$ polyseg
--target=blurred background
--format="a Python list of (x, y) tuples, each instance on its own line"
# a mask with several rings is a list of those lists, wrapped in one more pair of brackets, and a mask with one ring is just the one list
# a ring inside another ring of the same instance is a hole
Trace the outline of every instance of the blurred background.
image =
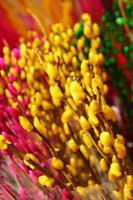
[(7, 41), (12, 48), (17, 42), (19, 37), (21, 36), (25, 36), (27, 32), (28, 29), (33, 30), (40, 31), (40, 29), (37, 24), (31, 13), (34, 13), (43, 25), (46, 31), (49, 31), (50, 25), (53, 23), (59, 22), (59, 21), (65, 24), (74, 24), (79, 18), (81, 14), (81, 13), (86, 12), (90, 14), (94, 22), (95, 21), (100, 22), (100, 18), (103, 14), (104, 10), (104, 5), (102, 0), (55, 0), (57, 1), (51, 0), (29, 0), (31, 1), (23, 0), (16, 0), (12, 1), (10, 0), (6, 0), (4, 1), (0, 1), (0, 19), (1, 17), (0, 24), (0, 52), (1, 50), (4, 42)]

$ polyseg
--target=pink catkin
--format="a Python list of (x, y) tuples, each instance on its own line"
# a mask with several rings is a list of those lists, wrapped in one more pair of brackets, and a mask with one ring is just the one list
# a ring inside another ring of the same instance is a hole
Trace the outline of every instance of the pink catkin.
[(2, 135), (13, 144), (14, 142), (15, 144), (16, 138), (15, 137), (3, 131), (2, 130)]
[(67, 190), (66, 189), (62, 189), (61, 193), (62, 199), (63, 200), (69, 200), (69, 194)]
[(8, 88), (11, 94), (17, 96), (18, 93), (16, 89), (13, 85), (9, 83), (8, 86)]
[(21, 187), (18, 192), (20, 200), (26, 200), (27, 199), (27, 195), (26, 188), (23, 188)]
[(0, 57), (0, 70), (3, 69), (7, 68), (6, 67), (4, 59)]
[(30, 101), (31, 100), (27, 97), (24, 97), (24, 100), (25, 106), (29, 106), (28, 105)]
[(38, 177), (42, 175), (42, 174), (39, 170), (35, 169), (36, 170), (29, 170), (29, 174), (33, 181), (36, 182), (37, 182)]
[(15, 69), (18, 74), (20, 74), (22, 70), (21, 69), (19, 66), (16, 66)]
[(14, 119), (18, 118), (18, 111), (10, 106), (7, 106), (6, 111), (9, 113), (10, 117)]
[(12, 50), (12, 51), (16, 59), (19, 59), (20, 57), (20, 53), (19, 49), (15, 48)]
[(29, 139), (27, 140), (27, 144), (30, 150), (34, 152), (37, 151), (37, 148), (35, 144)]
[(8, 78), (10, 83), (11, 83), (16, 80), (16, 77), (12, 74), (10, 74)]

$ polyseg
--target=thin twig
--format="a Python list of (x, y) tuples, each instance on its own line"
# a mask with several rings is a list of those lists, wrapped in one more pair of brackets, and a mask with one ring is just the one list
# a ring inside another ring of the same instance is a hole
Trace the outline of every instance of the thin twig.
[[(123, 7), (123, 0), (118, 0), (118, 3), (121, 14), (123, 18), (127, 20), (127, 17)], [(127, 23), (127, 21), (124, 25), (124, 27), (130, 40), (133, 40), (133, 33), (130, 29)]]
[(38, 25), (41, 31), (46, 38), (46, 32), (40, 20), (36, 15), (37, 14), (33, 13), (34, 12), (29, 9), (27, 9), (27, 11), (34, 19)]

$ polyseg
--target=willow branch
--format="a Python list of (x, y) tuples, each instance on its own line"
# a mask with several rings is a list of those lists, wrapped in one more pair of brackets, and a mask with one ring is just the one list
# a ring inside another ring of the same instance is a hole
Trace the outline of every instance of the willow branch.
[[(123, 18), (127, 20), (127, 17), (123, 7), (123, 0), (118, 0), (118, 3), (121, 14)], [(133, 33), (130, 29), (127, 23), (127, 21), (124, 25), (124, 27), (130, 40), (133, 40)]]

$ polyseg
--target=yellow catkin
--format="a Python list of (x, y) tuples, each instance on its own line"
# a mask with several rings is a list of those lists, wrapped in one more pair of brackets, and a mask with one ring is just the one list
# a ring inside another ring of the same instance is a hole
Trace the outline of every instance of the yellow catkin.
[(88, 148), (91, 148), (93, 144), (91, 139), (89, 135), (86, 133), (84, 133), (83, 136), (83, 140), (85, 144)]
[(95, 125), (93, 126), (98, 126), (99, 125), (99, 121), (97, 117), (95, 115), (90, 109), (89, 112), (89, 120), (90, 124)]
[(34, 117), (38, 115), (39, 114), (39, 110), (37, 106), (38, 105), (31, 105), (31, 115)]
[(75, 176), (77, 175), (77, 171), (76, 168), (70, 165), (67, 165), (66, 167), (71, 174)]
[(67, 109), (66, 110), (62, 115), (61, 119), (63, 123), (67, 123), (68, 122), (73, 118), (74, 114), (73, 110), (69, 108)]
[(86, 145), (81, 144), (83, 145), (80, 145), (80, 150), (84, 157), (88, 160), (90, 156), (88, 149), (84, 146)]
[(90, 24), (91, 26), (91, 19), (90, 15), (87, 14), (89, 13), (84, 13), (81, 15), (81, 19), (84, 21), (88, 21)]
[(70, 139), (67, 144), (67, 145), (73, 152), (77, 152), (78, 148), (78, 146), (74, 140), (75, 139)]
[(124, 158), (126, 155), (126, 147), (124, 146), (125, 145), (120, 143), (116, 140), (115, 139), (114, 146), (115, 150), (117, 154), (118, 158), (123, 159), (124, 159)]
[(86, 73), (85, 74), (83, 78), (83, 83), (85, 84), (86, 88), (90, 87), (91, 85), (91, 80), (92, 78), (90, 73), (88, 72)]
[(123, 199), (122, 194), (122, 193), (116, 190), (113, 190), (113, 193), (114, 197), (118, 200), (122, 200)]
[(24, 157), (24, 161), (23, 159), (25, 165), (31, 167), (29, 168), (34, 169), (35, 167), (33, 163), (32, 165), (32, 160), (33, 162), (38, 164), (39, 162), (37, 158), (32, 154), (31, 153), (27, 153)]
[(77, 81), (73, 81), (70, 85), (70, 92), (75, 102), (78, 103), (82, 102), (85, 98), (85, 93), (84, 93), (82, 88), (78, 82)]
[(96, 113), (100, 112), (100, 103), (99, 105), (98, 101), (94, 100), (92, 100), (90, 104), (90, 109), (94, 114), (98, 114)]
[(46, 67), (46, 71), (50, 79), (54, 79), (53, 80), (58, 78), (58, 72), (57, 67), (50, 63), (47, 63)]
[(58, 170), (62, 170), (64, 167), (64, 163), (59, 159), (55, 157), (53, 157), (51, 161), (52, 166), (56, 169)]
[(103, 148), (103, 152), (106, 154), (112, 154), (113, 152), (112, 153), (112, 148), (109, 146), (104, 146)]
[(9, 47), (8, 46), (4, 46), (3, 48), (3, 52), (5, 55), (9, 55), (10, 51)]
[(44, 48), (45, 50), (49, 50), (50, 46), (50, 44), (48, 40), (46, 40), (44, 44)]
[(92, 86), (93, 92), (97, 95), (98, 95), (100, 94), (98, 93), (103, 94), (104, 90), (103, 92), (103, 83), (101, 77), (99, 75), (95, 75), (95, 76), (92, 80)]
[(56, 135), (58, 132), (58, 125), (57, 127), (56, 123), (52, 123), (52, 124), (51, 128), (53, 133)]
[(19, 116), (19, 120), (20, 124), (22, 127), (23, 128), (28, 131), (31, 131), (33, 128), (32, 124), (30, 123), (28, 119), (22, 116)]
[(52, 187), (54, 183), (55, 182), (53, 178), (50, 178), (45, 175), (42, 175), (38, 177), (38, 181), (40, 184), (40, 185), (48, 187)]
[(74, 26), (74, 31), (75, 33), (79, 30), (80, 26), (80, 23), (76, 23)]
[(71, 132), (67, 123), (64, 123), (63, 128), (64, 126), (64, 131), (66, 135), (70, 135), (71, 133)]
[(63, 100), (63, 95), (59, 87), (57, 86), (59, 85), (53, 85), (55, 86), (50, 86), (50, 93), (52, 97), (53, 102), (56, 106), (60, 106), (61, 102), (62, 98)]
[(87, 60), (83, 60), (81, 64), (81, 74), (84, 78), (84, 76), (88, 71), (89, 70), (88, 67), (88, 61)]
[(88, 187), (84, 187), (78, 186), (76, 189), (76, 190), (82, 197), (86, 198), (88, 191), (89, 188)]
[(99, 31), (99, 27), (97, 23), (94, 23), (92, 26), (92, 28), (94, 36), (98, 36), (100, 32)]
[(47, 136), (47, 132), (45, 127), (44, 124), (39, 121), (38, 117), (34, 117), (33, 123), (35, 128), (36, 128), (38, 132), (45, 136)]
[(81, 127), (82, 127), (82, 129), (88, 130), (90, 127), (90, 125), (88, 121), (84, 116), (80, 116), (80, 119), (79, 119)]
[(77, 167), (77, 163), (78, 159), (74, 156), (70, 158), (70, 165), (74, 167)]
[(116, 120), (116, 115), (112, 108), (107, 105), (102, 105), (102, 110), (104, 114), (106, 120), (111, 120), (115, 122)]
[(4, 150), (8, 149), (8, 145), (11, 144), (8, 140), (7, 141), (3, 135), (0, 135), (0, 150)]
[(53, 109), (53, 107), (52, 103), (51, 103), (47, 101), (42, 101), (42, 104), (41, 104), (44, 110), (48, 110)]
[(122, 173), (121, 174), (121, 169), (119, 163), (115, 162), (111, 163), (111, 164), (108, 175), (109, 175), (109, 179), (111, 180), (115, 180), (117, 178), (121, 177)]
[(27, 54), (27, 49), (26, 44), (22, 43), (21, 45), (20, 43), (20, 50), (21, 56), (24, 56), (24, 58)]
[(54, 42), (55, 46), (59, 46), (61, 42), (61, 39), (59, 35), (55, 35), (54, 38)]
[(107, 171), (108, 167), (106, 160), (103, 158), (102, 158), (99, 163), (100, 166), (103, 171)]
[(89, 22), (85, 23), (83, 29), (84, 35), (88, 38), (90, 38), (92, 35), (92, 33), (90, 25), (87, 23)]
[(35, 101), (38, 106), (41, 105), (42, 101), (42, 96), (38, 91), (35, 95)]
[(126, 183), (124, 186), (124, 200), (132, 200), (133, 196), (132, 194), (132, 190)]
[(100, 135), (100, 139), (101, 143), (105, 146), (111, 146), (113, 144), (113, 140), (112, 137), (109, 132), (104, 131), (104, 133), (103, 131)]

